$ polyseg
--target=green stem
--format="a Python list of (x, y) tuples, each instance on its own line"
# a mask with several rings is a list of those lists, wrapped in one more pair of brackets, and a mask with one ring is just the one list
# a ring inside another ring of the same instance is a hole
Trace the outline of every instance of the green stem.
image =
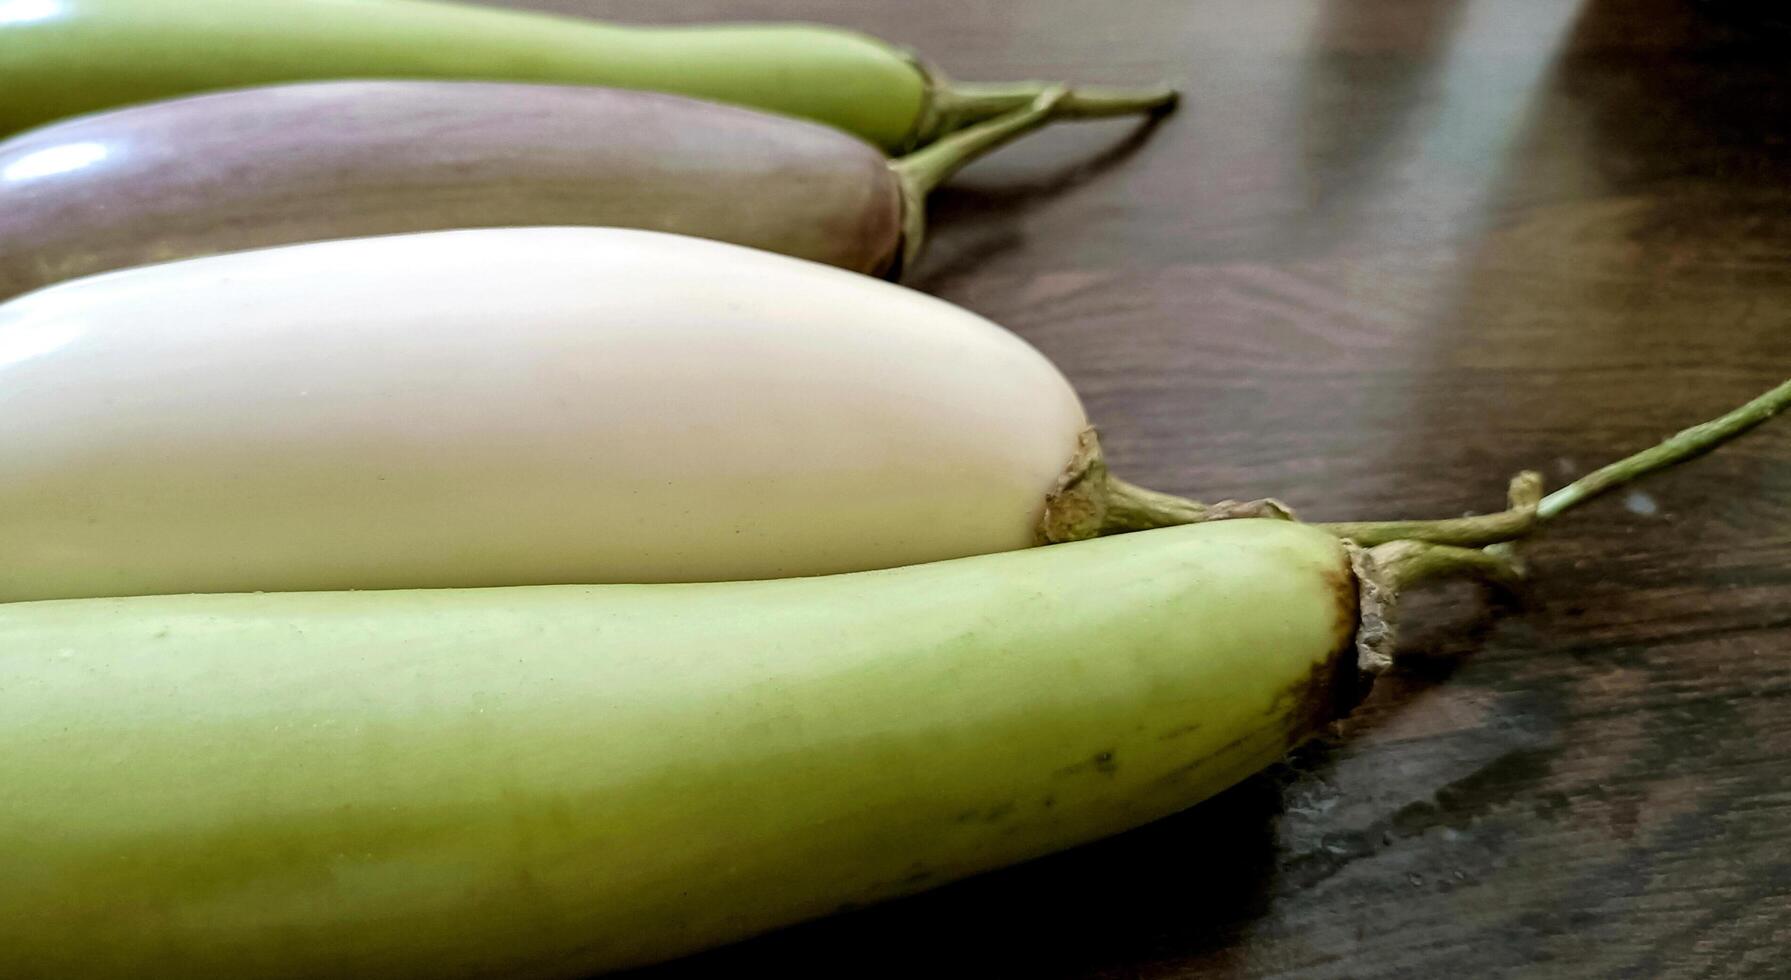
[(893, 279), (915, 264), (924, 246), (926, 229), (926, 200), (931, 191), (965, 166), (991, 151), (1050, 122), (1070, 93), (1063, 85), (1047, 87), (1026, 104), (1009, 113), (949, 134), (920, 149), (888, 163), (897, 181), (902, 207), (902, 243), (900, 263), (891, 275)]
[(1013, 111), (949, 134), (921, 149), (891, 161), (889, 165), (906, 188), (923, 197), (965, 166), (991, 151), (1025, 134), (1037, 129), (1057, 116), (1071, 92), (1064, 85), (1050, 86)]
[(1479, 547), (1520, 537), (1528, 533), (1537, 522), (1537, 509), (1542, 496), (1540, 474), (1526, 470), (1513, 479), (1508, 490), (1508, 509), (1497, 513), (1449, 519), (1372, 522), (1337, 522), (1316, 525), (1340, 537), (1350, 539), (1363, 546), (1373, 546), (1397, 540), (1417, 540), (1462, 547)]
[[(1541, 523), (1601, 493), (1720, 446), (1791, 406), (1791, 381), (1787, 381), (1725, 415), (1687, 429), (1650, 448), (1595, 471), (1545, 497), (1541, 492), (1541, 475), (1529, 471), (1518, 475), (1510, 484), (1507, 510), (1490, 514), (1441, 520), (1323, 523), (1312, 525), (1371, 549), (1405, 541), (1453, 550), (1434, 553), (1457, 564), (1474, 561), (1453, 552), (1484, 548), (1523, 538)], [(1239, 517), (1293, 518), (1285, 506), (1274, 500), (1206, 504), (1142, 488), (1110, 474), (1093, 430), (1084, 431), (1074, 458), (1057, 487), (1049, 495), (1036, 533), (1043, 544), (1159, 527)], [(1494, 560), (1505, 561), (1509, 555), (1495, 550)]]
[[(1059, 83), (1032, 81), (1005, 83), (963, 83), (954, 81), (924, 59), (910, 51), (903, 53), (924, 84), (925, 91), (918, 118), (903, 145), (907, 148), (925, 146), (957, 130), (1025, 108)], [(1179, 93), (1167, 84), (1153, 87), (1135, 88), (1078, 86), (1062, 105), (1057, 118), (1100, 118), (1125, 115), (1162, 114), (1173, 110), (1179, 100)]]
[(1466, 579), (1514, 591), (1522, 584), (1523, 572), (1512, 556), (1503, 553), (1410, 540), (1399, 540), (1376, 546), (1369, 551), (1370, 558), (1379, 575), (1379, 582), (1391, 589), (1391, 595), (1396, 596), (1417, 585), (1447, 579)]
[(1654, 472), (1712, 450), (1769, 419), (1791, 404), (1791, 381), (1786, 381), (1725, 415), (1684, 430), (1654, 446), (1599, 469), (1536, 501), (1514, 499), (1507, 511), (1480, 516), (1432, 521), (1356, 522), (1317, 525), (1367, 546), (1405, 538), (1466, 547), (1478, 547), (1520, 538), (1536, 526), (1585, 501)]
[[(971, 124), (1011, 112), (1028, 104), (1053, 85), (1043, 82), (989, 83), (962, 83), (940, 79), (934, 90), (934, 107), (940, 121), (940, 133), (947, 133)], [(1102, 118), (1126, 115), (1156, 114), (1171, 111), (1179, 101), (1179, 92), (1167, 85), (1138, 88), (1087, 86), (1078, 85), (1057, 114), (1062, 118)]]
[(1524, 574), (1511, 542), (1576, 505), (1647, 474), (1711, 450), (1767, 420), (1791, 404), (1791, 381), (1787, 381), (1719, 418), (1688, 428), (1652, 447), (1601, 468), (1546, 496), (1540, 495), (1540, 476), (1524, 473), (1511, 484), (1510, 506), (1504, 513), (1434, 522), (1393, 522), (1319, 525), (1359, 544), (1373, 543), (1364, 554), (1353, 550), (1362, 604), (1362, 625), (1358, 632), (1359, 665), (1372, 674), (1391, 665), (1397, 626), (1397, 599), (1412, 587), (1444, 578), (1469, 579), (1515, 592)]
[(1438, 544), (1472, 548), (1520, 537), (1530, 531), (1536, 522), (1534, 509), (1525, 512), (1509, 511), (1453, 519), (1370, 522), (1332, 522), (1315, 525), (1341, 538), (1346, 538), (1364, 546), (1373, 546), (1398, 540), (1418, 540)]
[(1059, 478), (1058, 484), (1046, 496), (1043, 510), (1034, 529), (1038, 544), (1060, 543), (1134, 531), (1235, 518), (1295, 519), (1293, 515), (1279, 500), (1267, 499), (1242, 502), (1226, 500), (1211, 505), (1170, 494), (1152, 491), (1114, 476), (1108, 468), (1094, 428), (1081, 432), (1072, 459)]
[(1241, 501), (1225, 500), (1209, 505), (1170, 494), (1153, 491), (1108, 474), (1103, 487), (1106, 508), (1097, 534), (1105, 535), (1224, 519), (1251, 518), (1291, 520), (1293, 515), (1282, 503), (1272, 499)]
[(1791, 379), (1719, 418), (1685, 429), (1655, 446), (1597, 470), (1544, 497), (1537, 508), (1537, 519), (1546, 521), (1568, 509), (1607, 491), (1658, 470), (1707, 452), (1771, 418), (1791, 404)]

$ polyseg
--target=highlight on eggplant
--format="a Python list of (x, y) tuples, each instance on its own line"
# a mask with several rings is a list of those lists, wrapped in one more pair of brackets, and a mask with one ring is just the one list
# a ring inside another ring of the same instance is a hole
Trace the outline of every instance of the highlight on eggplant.
[(969, 161), (1053, 119), (1069, 94), (1060, 87), (1046, 90), (1028, 106), (945, 137), (925, 149), (893, 161), (855, 137), (803, 120), (665, 94), (585, 86), (449, 81), (346, 81), (292, 84), (212, 93), (99, 113), (40, 128), (0, 144), (0, 300), (52, 283), (119, 268), (305, 241), (460, 228), (543, 225), (600, 225), (667, 231), (740, 244), (890, 278), (911, 267), (924, 242), (926, 196)]
[[(275, 83), (338, 78), (422, 78), (567, 83), (663, 91), (806, 118), (850, 132), (890, 152), (906, 152), (964, 127), (1023, 108), (1051, 87), (1051, 83), (956, 83), (906, 50), (856, 32), (813, 24), (774, 23), (649, 27), (429, 0), (382, 0), (372, 3), (297, 0), (0, 0), (0, 136), (74, 115), (193, 93)], [(1168, 111), (1177, 95), (1170, 87), (1132, 89), (1079, 86), (1059, 116), (1088, 118)]]
[[(1364, 548), (1314, 525), (1246, 518), (858, 574), (763, 582), (173, 596), (0, 603), (0, 786), (0, 838), (13, 843), (0, 884), (0, 975), (61, 978), (369, 976), (570, 978), (669, 958), (840, 909), (907, 894), (1137, 826), (1193, 805), (1264, 767), (1353, 708), (1388, 663), (1399, 595), (1434, 578), (1463, 577), (1509, 585), (1520, 572), (1508, 553), (1400, 539)], [(1514, 509), (1542, 518), (1730, 438), (1791, 402), (1791, 381), (1739, 410), (1543, 497), (1537, 479), (1515, 481)], [(1508, 546), (1534, 523), (1492, 535)]]

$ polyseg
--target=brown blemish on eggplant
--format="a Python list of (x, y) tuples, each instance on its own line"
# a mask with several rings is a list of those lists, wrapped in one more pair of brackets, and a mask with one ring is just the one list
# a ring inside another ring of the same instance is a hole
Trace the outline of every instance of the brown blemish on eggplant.
[(1049, 809), (1055, 806), (1056, 800), (1055, 795), (1046, 795), (1043, 799), (1042, 804), (1043, 808)]
[(1192, 760), (1175, 767), (1156, 779), (1157, 784), (1168, 783), (1194, 774), (1217, 758), (1222, 757), (1247, 742), (1258, 733), (1252, 731), (1239, 736), (1219, 747), (1203, 754)]
[(1301, 743), (1330, 723), (1345, 716), (1364, 700), (1372, 683), (1372, 676), (1360, 663), (1359, 634), (1363, 619), (1363, 606), (1356, 573), (1348, 563), (1321, 574), (1335, 606), (1331, 650), (1303, 678), (1291, 685), (1274, 700), (1275, 710), (1283, 713), (1287, 724), (1286, 739), (1289, 748)]
[(1203, 727), (1201, 723), (1195, 722), (1173, 728), (1165, 731), (1158, 737), (1159, 741), (1171, 741), (1199, 731)]
[(1347, 646), (1353, 648), (1361, 618), (1360, 599), (1355, 572), (1346, 564), (1325, 572), (1321, 576), (1331, 594), (1334, 610), (1333, 647)]
[[(1324, 726), (1348, 714), (1366, 696), (1374, 675), (1360, 663), (1359, 637), (1366, 600), (1360, 595), (1353, 565), (1346, 564), (1320, 574), (1333, 599), (1334, 617), (1331, 646), (1325, 657), (1273, 699), (1266, 713), (1272, 724), (1248, 732), (1157, 777), (1156, 783), (1166, 783), (1188, 778), (1256, 738), (1273, 739), (1273, 723), (1282, 724), (1284, 748), (1293, 748), (1321, 730)], [(1199, 728), (1198, 723), (1166, 732), (1158, 738), (1165, 741)]]
[(909, 866), (907, 873), (900, 878), (881, 879), (870, 882), (859, 893), (862, 899), (848, 901), (835, 908), (836, 913), (852, 911), (883, 900), (891, 896), (914, 891), (939, 877), (938, 872), (921, 861), (916, 861)]
[(1015, 812), (1018, 807), (1017, 801), (1010, 800), (990, 807), (986, 809), (968, 809), (956, 813), (953, 818), (954, 824), (965, 824), (975, 822), (993, 823), (1002, 820)]
[[(1204, 755), (1190, 762), (1182, 764), (1166, 772), (1154, 781), (1157, 785), (1174, 783), (1186, 777), (1192, 776), (1222, 754), (1223, 750)], [(1243, 740), (1234, 740), (1234, 745)]]
[(1056, 770), (1054, 775), (1068, 776), (1092, 769), (1104, 775), (1111, 776), (1117, 772), (1116, 749), (1109, 748), (1099, 751), (1088, 759)]
[(922, 861), (917, 861), (910, 865), (909, 872), (900, 883), (905, 886), (913, 886), (918, 885), (936, 877), (935, 871), (931, 869)]

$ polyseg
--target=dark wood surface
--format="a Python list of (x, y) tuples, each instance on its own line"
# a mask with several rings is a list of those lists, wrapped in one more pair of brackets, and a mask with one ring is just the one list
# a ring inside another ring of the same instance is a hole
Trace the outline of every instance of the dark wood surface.
[[(1278, 494), (1313, 519), (1448, 515), (1499, 506), (1507, 476), (1529, 466), (1556, 483), (1742, 401), (1791, 373), (1791, 29), (1771, 5), (1661, 0), (987, 0), (518, 0), (517, 4), (625, 20), (806, 19), (850, 25), (914, 46), (960, 77), (1182, 82), (1186, 107), (1148, 132), (1121, 122), (1058, 128), (974, 167), (934, 200), (934, 245), (910, 283), (991, 316), (1041, 346), (1080, 387), (1119, 471), (1145, 484), (1210, 499)], [(1334, 735), (1196, 810), (1118, 838), (904, 901), (795, 929), (642, 974), (642, 980), (687, 980), (738, 975), (1124, 978), (1550, 976), (1710, 978), (1791, 975), (1791, 421), (1562, 520), (1527, 549), (1535, 576), (1528, 596), (1495, 609), (1473, 591), (1444, 591), (1415, 611), (1402, 666)]]

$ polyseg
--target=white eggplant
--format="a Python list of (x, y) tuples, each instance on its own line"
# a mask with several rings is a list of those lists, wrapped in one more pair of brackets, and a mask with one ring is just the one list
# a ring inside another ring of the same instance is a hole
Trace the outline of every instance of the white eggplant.
[[(621, 229), (512, 227), (311, 243), (168, 263), (76, 279), (0, 305), (0, 600), (167, 593), (757, 579), (887, 567), (1026, 547), (1038, 539), (1091, 536), (1040, 529), (1048, 497), (1061, 482), (1080, 493), (1092, 466), (1083, 409), (1067, 380), (1034, 348), (989, 321), (932, 297), (819, 264), (673, 235)], [(1182, 522), (1185, 513), (1134, 493), (1112, 519), (1130, 526)], [(1087, 524), (1086, 499), (1058, 509)]]

